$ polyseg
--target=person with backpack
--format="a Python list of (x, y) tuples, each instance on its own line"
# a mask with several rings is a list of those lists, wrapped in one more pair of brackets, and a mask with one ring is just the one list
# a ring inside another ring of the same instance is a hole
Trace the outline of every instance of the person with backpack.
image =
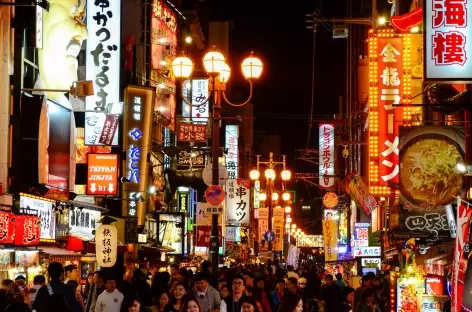
[(61, 312), (82, 312), (82, 308), (80, 304), (76, 299), (75, 294), (72, 288), (61, 282), (64, 276), (64, 269), (61, 263), (57, 262), (51, 262), (48, 267), (48, 273), (50, 280), (49, 284), (40, 288), (33, 304), (33, 311), (42, 312), (59, 311), (56, 309), (60, 306), (62, 307)]

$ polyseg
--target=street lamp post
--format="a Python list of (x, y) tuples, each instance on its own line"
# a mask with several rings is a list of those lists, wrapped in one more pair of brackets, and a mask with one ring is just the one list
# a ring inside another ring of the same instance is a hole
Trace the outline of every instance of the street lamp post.
[[(246, 80), (249, 82), (250, 92), (248, 99), (244, 102), (239, 104), (235, 104), (229, 101), (226, 96), (226, 84), (230, 78), (231, 69), (225, 61), (225, 56), (214, 48), (203, 56), (203, 63), (205, 70), (209, 76), (210, 89), (208, 98), (201, 103), (197, 104), (193, 104), (186, 99), (182, 91), (182, 98), (185, 103), (192, 107), (198, 107), (204, 104), (210, 100), (213, 107), (212, 126), (212, 185), (219, 185), (219, 143), (220, 138), (219, 133), (219, 128), (222, 99), (228, 104), (235, 107), (240, 107), (249, 103), (252, 98), (253, 92), (253, 81), (259, 78), (262, 73), (263, 65), (259, 58), (253, 56), (253, 53), (241, 63), (241, 69)], [(210, 246), (210, 250), (212, 267), (212, 274), (218, 275), (219, 254), (218, 215), (212, 214), (212, 220)], [(172, 63), (172, 67), (175, 77), (181, 81), (188, 79), (191, 75), (193, 68), (193, 62), (187, 56), (179, 56)]]

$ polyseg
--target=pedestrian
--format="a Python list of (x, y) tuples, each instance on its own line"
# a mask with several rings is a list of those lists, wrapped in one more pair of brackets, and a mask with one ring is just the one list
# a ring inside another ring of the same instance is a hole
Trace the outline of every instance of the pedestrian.
[(3, 280), (2, 281), (2, 286), (0, 290), (0, 311), (4, 311), (7, 305), (7, 295), (9, 287), (10, 284), (14, 282), (10, 279), (5, 279)]
[(220, 291), (220, 296), (222, 300), (225, 299), (230, 296), (230, 292), (227, 285), (223, 285)]
[(7, 312), (28, 312), (30, 311), (29, 307), (26, 303), (26, 294), (18, 283), (14, 282), (9, 285), (7, 296), (7, 298), (8, 304), (4, 311)]
[(173, 297), (170, 303), (166, 305), (165, 309), (164, 307), (164, 312), (179, 312), (179, 311), (184, 300), (184, 296), (187, 295), (187, 294), (189, 290), (187, 285), (181, 282), (178, 282), (175, 287), (173, 293)]
[(325, 283), (321, 288), (320, 298), (323, 303), (324, 301), (324, 311), (327, 312), (333, 312), (335, 307), (342, 299), (342, 294), (338, 287), (334, 285), (333, 277), (330, 273), (325, 276)]
[(97, 299), (95, 307), (95, 312), (120, 312), (122, 303), (124, 298), (123, 294), (116, 289), (116, 281), (114, 277), (107, 277), (105, 285), (105, 291), (100, 294)]
[(240, 312), (242, 304), (240, 300), (244, 294), (245, 286), (245, 282), (244, 277), (240, 275), (236, 275), (233, 279), (231, 285), (232, 283), (232, 294), (221, 302), (220, 312)]
[(287, 292), (286, 289), (285, 281), (283, 279), (279, 279), (281, 280), (278, 280), (275, 288), (276, 289), (271, 292), (271, 305), (272, 311), (278, 311), (281, 304), (282, 304), (284, 297), (285, 293)]
[(361, 299), (360, 301), (355, 308), (355, 312), (380, 312), (380, 311), (379, 307), (375, 304), (375, 296), (376, 292), (375, 289), (371, 288), (366, 288), (362, 293)]
[(297, 293), (298, 287), (297, 288), (298, 280), (294, 277), (289, 277), (288, 280), (285, 285), (286, 285), (287, 290), (293, 292), (293, 293)]
[(29, 289), (28, 293), (29, 301), (29, 305), (31, 309), (35, 299), (37, 294), (40, 288), (46, 285), (46, 281), (44, 276), (42, 275), (36, 275), (33, 279), (33, 287)]
[(74, 291), (68, 286), (61, 282), (64, 276), (64, 269), (61, 263), (57, 262), (51, 262), (48, 266), (48, 273), (50, 280), (49, 284), (40, 288), (38, 292), (32, 307), (37, 312), (44, 312), (59, 311), (63, 312), (67, 311), (74, 312), (82, 312), (82, 308), (79, 302), (76, 300)]
[(294, 277), (297, 281), (299, 279), (299, 275), (294, 271), (294, 267), (292, 265), (288, 265), (287, 268), (288, 272), (287, 274), (288, 278)]
[(155, 312), (163, 312), (165, 308), (165, 307), (170, 301), (171, 296), (170, 295), (167, 291), (163, 291), (158, 297), (154, 298), (154, 303), (152, 306), (152, 311)]
[(375, 274), (371, 272), (370, 272), (366, 274), (362, 277), (362, 279), (361, 286), (359, 287), (355, 290), (354, 301), (354, 308), (357, 308), (357, 306), (361, 299), (363, 291), (366, 289), (370, 289), (373, 288), (373, 282), (375, 278)]
[(84, 301), (80, 291), (80, 287), (81, 287), (77, 281), (73, 280), (69, 280), (66, 284), (68, 286), (74, 291), (76, 299), (81, 305), (83, 310), (85, 308)]
[(354, 295), (355, 289), (351, 287), (347, 286), (344, 288), (343, 295), (343, 299), (340, 303), (336, 305), (335, 310), (335, 312), (349, 312), (353, 310), (352, 307), (352, 303), (354, 299)]
[(78, 281), (78, 273), (77, 266), (71, 264), (64, 267), (65, 275), (65, 277), (64, 282), (66, 283), (70, 280)]
[(244, 312), (257, 312), (261, 310), (258, 307), (257, 302), (253, 297), (249, 296), (244, 296), (241, 298), (242, 306), (241, 311)]
[(303, 302), (301, 297), (295, 293), (289, 292), (288, 292), (284, 299), (284, 300), (278, 311), (279, 312), (303, 312)]
[(187, 297), (182, 304), (182, 306), (179, 312), (202, 312), (204, 311), (198, 300), (192, 295), (187, 296)]
[(209, 285), (207, 280), (206, 275), (199, 271), (194, 277), (195, 285), (194, 295), (202, 308), (204, 312), (213, 312), (219, 310), (221, 303), (221, 299), (220, 295), (216, 289)]
[(137, 296), (132, 296), (134, 297), (129, 297), (124, 299), (122, 304), (121, 307), (121, 312), (152, 312), (152, 309), (147, 307), (142, 304), (141, 299)]
[(105, 290), (105, 275), (103, 271), (96, 271), (94, 274), (94, 282), (90, 291), (88, 297), (86, 301), (86, 305), (85, 312), (95, 312), (95, 308), (97, 299), (100, 294)]
[(336, 277), (336, 281), (334, 282), (334, 286), (335, 285), (340, 289), (343, 294), (344, 292), (344, 288), (349, 285), (343, 280), (343, 277), (341, 273), (338, 273), (334, 276)]

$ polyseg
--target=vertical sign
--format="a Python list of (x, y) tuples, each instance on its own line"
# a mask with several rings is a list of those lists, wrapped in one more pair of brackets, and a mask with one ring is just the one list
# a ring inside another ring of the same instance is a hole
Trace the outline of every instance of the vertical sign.
[(118, 158), (118, 154), (88, 154), (88, 165), (87, 188), (86, 193), (89, 195), (116, 195), (117, 193)]
[(178, 212), (187, 212), (189, 205), (189, 192), (182, 192), (178, 191)]
[(119, 113), (120, 69), (121, 63), (120, 56), (121, 36), (120, 32), (121, 24), (121, 0), (115, 0), (113, 1), (89, 1), (87, 8), (87, 23), (88, 35), (86, 45), (86, 76), (87, 80), (92, 80), (95, 94), (86, 98), (85, 109), (85, 145), (118, 145), (118, 128), (119, 122), (117, 113)]
[(329, 188), (334, 186), (334, 124), (320, 124), (319, 127), (319, 183), (320, 187), (325, 188)]
[(209, 116), (209, 102), (205, 100), (209, 97), (209, 83), (208, 79), (196, 79), (194, 80), (186, 80), (183, 85), (183, 93), (188, 101), (194, 105), (200, 105), (198, 106), (189, 106), (183, 100), (182, 103), (183, 107), (182, 112), (183, 117), (187, 118), (191, 117), (192, 122), (198, 122), (207, 123)]
[(118, 243), (117, 230), (115, 226), (111, 225), (107, 225), (103, 224), (98, 228), (95, 240), (96, 242), (96, 248), (97, 262), (100, 267), (111, 267), (116, 264), (117, 256), (117, 249)]
[(338, 257), (337, 245), (338, 237), (338, 230), (336, 220), (322, 220), (323, 232), (324, 244), (325, 262), (333, 261), (337, 261)]
[(357, 247), (368, 247), (369, 245), (369, 227), (372, 225), (369, 223), (355, 223), (354, 228), (354, 238), (352, 242), (352, 246)]
[(35, 6), (36, 12), (36, 30), (35, 28), (36, 33), (35, 38), (36, 44), (36, 48), (41, 49), (43, 48), (43, 8), (38, 5)]
[(260, 203), (259, 194), (261, 190), (260, 187), (260, 181), (258, 180), (254, 182), (254, 209), (259, 209), (260, 207)]
[(472, 47), (471, 38), (466, 37), (471, 36), (472, 18), (472, 2), (464, 0), (446, 1), (448, 0), (431, 0), (423, 2), (424, 18), (424, 24), (425, 68), (424, 80), (459, 81), (470, 80), (472, 77), (472, 64), (471, 55)]
[(401, 103), (403, 80), (402, 74), (403, 70), (402, 63), (402, 59), (403, 47), (401, 38), (385, 38), (383, 37), (378, 39), (378, 51), (380, 51), (378, 57), (379, 82), (380, 94), (378, 106), (379, 126), (379, 177), (380, 175), (379, 185), (387, 186), (389, 182), (399, 183), (399, 125), (398, 123), (401, 119), (400, 109), (393, 106)]
[(125, 103), (123, 130), (123, 147), (126, 151), (126, 160), (123, 172), (129, 182), (123, 184), (123, 191), (122, 195), (123, 201), (123, 215), (138, 216), (138, 225), (142, 225), (144, 221), (144, 215), (143, 210), (145, 207), (144, 202), (147, 191), (147, 187), (148, 165), (147, 156), (150, 150), (151, 138), (151, 124), (153, 116), (152, 112), (154, 100), (154, 89), (147, 87), (130, 86), (125, 89), (124, 97)]
[(283, 250), (283, 246), (284, 216), (284, 209), (282, 208), (273, 208), (273, 230), (275, 234), (275, 239), (272, 247), (273, 251), (281, 251)]
[(226, 162), (226, 168), (228, 172), (228, 179), (238, 179), (238, 151), (239, 125), (226, 125), (226, 129), (225, 134), (226, 134), (225, 147), (227, 149)]
[(249, 179), (228, 179), (226, 185), (226, 220), (228, 224), (238, 225), (242, 225), (249, 224), (250, 220), (250, 183)]

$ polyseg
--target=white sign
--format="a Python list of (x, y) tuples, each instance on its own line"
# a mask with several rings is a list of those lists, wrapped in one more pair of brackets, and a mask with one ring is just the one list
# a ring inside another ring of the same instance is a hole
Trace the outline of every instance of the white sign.
[[(186, 80), (183, 85), (183, 94), (187, 96), (186, 99), (194, 105), (202, 104), (197, 106), (189, 106), (183, 100), (183, 117), (187, 118), (191, 117), (192, 122), (196, 122), (207, 123), (209, 116), (209, 101), (206, 101), (209, 95), (209, 83), (208, 79), (199, 79), (195, 80)], [(207, 102), (203, 104), (200, 103), (206, 102)]]
[(226, 129), (225, 134), (226, 134), (225, 147), (227, 149), (226, 162), (226, 168), (228, 172), (228, 179), (238, 179), (238, 151), (239, 129), (239, 125), (226, 125)]
[(334, 172), (334, 124), (320, 124), (319, 127), (319, 183), (320, 187), (325, 188), (329, 188), (334, 186)]
[(226, 185), (226, 220), (228, 224), (239, 225), (249, 224), (250, 220), (250, 183), (249, 179), (228, 179)]
[(227, 228), (226, 226), (226, 234), (225, 239), (226, 241), (230, 241), (239, 242), (241, 239), (241, 228), (239, 227), (232, 227), (228, 226)]
[(259, 195), (261, 190), (260, 185), (260, 181), (258, 180), (257, 179), (254, 183), (254, 203), (254, 209), (259, 209), (260, 207), (260, 200)]
[(52, 212), (52, 207), (53, 203), (50, 201), (42, 200), (34, 198), (24, 196), (20, 196), (20, 209), (30, 209), (37, 212), (37, 216), (39, 216), (41, 220), (41, 230), (40, 239), (55, 239), (55, 213)]
[(381, 253), (381, 248), (379, 247), (353, 247), (352, 250), (354, 257), (379, 257)]
[(82, 209), (76, 208), (73, 210), (69, 211), (69, 234), (72, 236), (76, 236), (82, 239), (82, 240), (91, 241), (93, 240), (94, 236), (92, 232), (98, 229), (99, 223), (97, 223), (101, 217), (101, 212), (84, 208)]
[(472, 79), (472, 1), (458, 1), (430, 0), (423, 3), (423, 9), (425, 12), (424, 27), (425, 57), (426, 61), (425, 68), (425, 80), (430, 80), (439, 79), (443, 81), (462, 81)]
[(43, 8), (38, 5), (37, 4), (35, 8), (36, 10), (36, 33), (35, 37), (36, 41), (36, 48), (41, 49), (43, 48)]
[(362, 267), (372, 267), (374, 264), (380, 271), (381, 267), (381, 258), (363, 258), (362, 257), (361, 262)]
[(117, 114), (121, 114), (121, 110), (119, 101), (120, 81), (120, 73), (121, 61), (120, 56), (121, 36), (120, 32), (121, 24), (121, 0), (115, 0), (113, 1), (90, 1), (87, 5), (87, 23), (88, 35), (86, 43), (86, 80), (93, 80), (94, 95), (86, 97), (85, 128), (85, 145), (118, 145), (118, 132), (119, 122)]

